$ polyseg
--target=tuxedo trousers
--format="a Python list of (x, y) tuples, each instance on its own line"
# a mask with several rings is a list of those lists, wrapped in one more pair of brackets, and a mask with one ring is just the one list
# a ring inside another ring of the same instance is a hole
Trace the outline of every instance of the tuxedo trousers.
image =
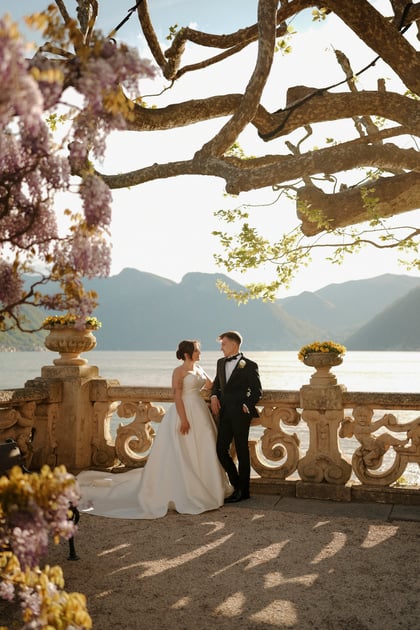
[[(229, 413), (229, 409), (222, 408), (219, 419), (217, 440), (216, 445), (217, 454), (220, 462), (227, 474), (230, 482), (233, 487), (242, 491), (243, 494), (249, 494), (250, 476), (250, 459), (248, 443), (250, 424), (252, 419), (251, 415), (243, 412), (238, 413), (237, 409), (233, 412)], [(238, 463), (237, 467), (230, 452), (232, 441), (234, 441)]]

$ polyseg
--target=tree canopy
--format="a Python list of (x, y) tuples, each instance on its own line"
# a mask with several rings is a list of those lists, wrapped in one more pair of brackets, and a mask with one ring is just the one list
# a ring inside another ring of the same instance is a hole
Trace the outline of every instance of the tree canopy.
[[(395, 247), (416, 250), (420, 228), (407, 225), (398, 234), (386, 227), (386, 219), (420, 208), (420, 163), (418, 145), (420, 110), (420, 55), (418, 51), (420, 3), (392, 0), (388, 2), (341, 0), (260, 0), (255, 2), (257, 22), (228, 34), (204, 33), (187, 26), (171, 28), (166, 49), (154, 29), (147, 0), (139, 0), (113, 32), (103, 36), (94, 29), (101, 3), (96, 0), (78, 0), (76, 14), (71, 16), (64, 0), (59, 0), (29, 21), (41, 30), (44, 43), (28, 60), (19, 37), (9, 20), (0, 23), (1, 52), (14, 50), (0, 67), (3, 91), (0, 107), (1, 141), (0, 220), (0, 299), (4, 316), (18, 323), (17, 308), (31, 302), (51, 308), (69, 308), (82, 315), (92, 309), (95, 297), (83, 293), (81, 277), (107, 272), (109, 261), (107, 234), (110, 218), (111, 190), (184, 175), (214, 176), (225, 180), (227, 193), (234, 194), (269, 188), (294, 199), (300, 229), (272, 244), (249, 225), (245, 208), (220, 213), (227, 222), (240, 221), (239, 235), (219, 234), (227, 255), (218, 259), (228, 269), (259, 265), (267, 260), (276, 263), (280, 281), (287, 281), (320, 237), (331, 235), (336, 258), (368, 241), (377, 247)], [(337, 20), (367, 48), (363, 64), (337, 48), (333, 50), (341, 78), (332, 82), (326, 74), (316, 85), (294, 85), (293, 73), (287, 73), (287, 61), (294, 56), (292, 18), (309, 11), (314, 21)], [(109, 133), (168, 131), (219, 119), (217, 130), (189, 159), (168, 162), (164, 159), (136, 169), (136, 154), (130, 172), (104, 173), (100, 166)], [(171, 88), (188, 75), (198, 75), (252, 49), (255, 57), (242, 93), (218, 93), (218, 83), (209, 81), (207, 95), (181, 101), (171, 100)], [(82, 200), (83, 214), (74, 216), (65, 236), (59, 236), (53, 210), (54, 192), (75, 186)], [(59, 281), (64, 291), (51, 295), (23, 288), (22, 274), (41, 258), (49, 271), (42, 277)], [(147, 43), (153, 63), (139, 58), (136, 51), (117, 41), (120, 27), (128, 18), (138, 19), (138, 28)], [(140, 93), (139, 79), (160, 75), (166, 81), (165, 104), (159, 107), (159, 94), (148, 98)], [(255, 155), (245, 155), (240, 145), (243, 132), (253, 129), (259, 148)], [(280, 75), (281, 79), (275, 109), (265, 105), (266, 87)], [(60, 128), (60, 116), (70, 90), (73, 102)], [(254, 295), (270, 295), (262, 285), (253, 288)], [(362, 89), (361, 78), (370, 75), (370, 89)], [(337, 122), (343, 123), (343, 133), (337, 131)]]

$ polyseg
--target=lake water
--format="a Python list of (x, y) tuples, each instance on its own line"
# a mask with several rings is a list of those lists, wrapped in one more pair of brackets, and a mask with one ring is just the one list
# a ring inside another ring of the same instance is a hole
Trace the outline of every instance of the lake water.
[[(420, 387), (420, 352), (367, 352), (347, 352), (341, 365), (333, 369), (339, 383), (345, 385), (349, 391), (418, 392)], [(175, 357), (175, 351), (123, 351), (92, 351), (84, 355), (88, 360), (90, 365), (98, 366), (100, 375), (106, 378), (118, 379), (121, 385), (154, 386), (170, 386), (172, 370), (180, 363)], [(284, 389), (295, 390), (308, 383), (313, 370), (297, 360), (297, 352), (265, 352), (250, 352), (249, 356), (259, 364), (263, 389)], [(17, 388), (23, 387), (26, 381), (40, 375), (42, 366), (51, 365), (58, 354), (48, 351), (43, 352), (0, 352), (0, 389)], [(217, 359), (222, 356), (220, 351), (202, 352), (200, 364), (214, 378)]]

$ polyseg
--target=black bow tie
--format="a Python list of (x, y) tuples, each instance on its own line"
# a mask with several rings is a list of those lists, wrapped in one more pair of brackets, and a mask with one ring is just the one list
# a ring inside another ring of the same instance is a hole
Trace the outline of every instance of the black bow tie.
[(229, 357), (226, 358), (226, 362), (232, 361), (237, 359), (239, 356), (239, 354)]

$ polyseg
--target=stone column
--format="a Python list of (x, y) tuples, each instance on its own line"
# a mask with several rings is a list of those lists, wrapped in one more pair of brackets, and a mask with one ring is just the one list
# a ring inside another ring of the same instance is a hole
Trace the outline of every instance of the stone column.
[(92, 379), (98, 379), (98, 367), (85, 365), (79, 366), (44, 366), (41, 371), (41, 377), (27, 383), (28, 387), (41, 386), (51, 392), (55, 392), (54, 398), (49, 398), (48, 402), (38, 405), (34, 426), (33, 451), (34, 449), (33, 464), (37, 469), (43, 464), (47, 464), (52, 467), (64, 464), (69, 472), (76, 473), (91, 466), (92, 456), (93, 412), (93, 403), (90, 399), (90, 383)]
[[(314, 498), (331, 498), (345, 500), (350, 500), (350, 488), (347, 493), (344, 487), (350, 478), (352, 469), (350, 464), (343, 457), (339, 447), (338, 438), (339, 427), (344, 415), (342, 399), (342, 393), (347, 389), (342, 385), (338, 384), (334, 375), (325, 370), (325, 365), (328, 361), (327, 355), (322, 355), (323, 365), (321, 371), (311, 361), (310, 365), (317, 368), (317, 372), (312, 376), (309, 385), (304, 385), (300, 391), (300, 405), (302, 409), (302, 419), (307, 423), (309, 431), (309, 445), (306, 455), (299, 461), (298, 470), (300, 477), (306, 488), (300, 488), (300, 496), (310, 496)], [(341, 361), (337, 362), (337, 356), (333, 365), (338, 365)]]
[(88, 365), (88, 360), (80, 355), (93, 349), (96, 345), (96, 340), (90, 328), (80, 330), (70, 325), (53, 325), (44, 343), (48, 349), (59, 353), (60, 357), (53, 359), (53, 364), (42, 368), (40, 377), (25, 384), (26, 387), (41, 387), (49, 392), (48, 400), (39, 405), (36, 412), (33, 441), (33, 466), (38, 468), (47, 463), (50, 467), (64, 465), (68, 471), (75, 474), (83, 469), (89, 468), (92, 464), (92, 447), (94, 427), (93, 403), (90, 393), (90, 384), (93, 379), (98, 380), (98, 367)]

